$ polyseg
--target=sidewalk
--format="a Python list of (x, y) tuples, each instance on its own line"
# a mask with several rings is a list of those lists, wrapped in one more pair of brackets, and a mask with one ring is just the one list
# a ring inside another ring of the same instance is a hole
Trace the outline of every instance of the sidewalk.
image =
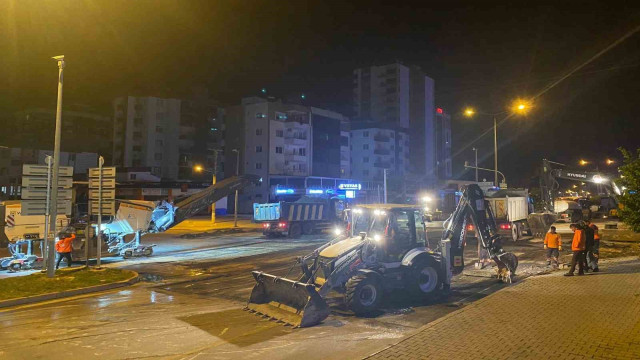
[(371, 355), (368, 359), (543, 359), (551, 358), (568, 359), (640, 359), (640, 260), (627, 258), (601, 262), (602, 272), (583, 276), (564, 277), (561, 270), (548, 275), (530, 278), (504, 289), (429, 324), (398, 343)]
[[(212, 225), (210, 216), (200, 216), (187, 219), (183, 221), (167, 231), (167, 233), (179, 234), (194, 233), (199, 233), (234, 229), (234, 219), (233, 215), (216, 216), (216, 223)], [(238, 227), (236, 228), (245, 231), (261, 231), (261, 224), (253, 223), (251, 215), (238, 215)]]

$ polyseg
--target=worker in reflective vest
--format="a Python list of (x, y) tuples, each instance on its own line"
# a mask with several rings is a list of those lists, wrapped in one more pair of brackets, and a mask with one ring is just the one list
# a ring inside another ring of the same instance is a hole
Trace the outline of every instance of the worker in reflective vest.
[(70, 234), (61, 234), (60, 239), (56, 242), (55, 247), (56, 251), (58, 254), (58, 259), (56, 265), (56, 269), (58, 269), (60, 263), (63, 258), (66, 258), (67, 263), (70, 268), (72, 260), (71, 258), (72, 244), (73, 240), (77, 237), (72, 233)]
[(578, 275), (584, 275), (584, 254), (586, 243), (585, 235), (582, 229), (578, 229), (577, 224), (571, 224), (570, 227), (574, 234), (572, 242), (572, 250), (573, 254), (572, 258), (571, 265), (569, 272), (564, 275), (567, 276), (573, 276), (575, 269), (577, 263), (579, 267)]
[(553, 260), (554, 266), (558, 268), (558, 261), (559, 253), (562, 249), (562, 243), (560, 234), (556, 232), (556, 226), (551, 226), (549, 231), (546, 235), (544, 241), (544, 249), (546, 249), (547, 263), (550, 267)]

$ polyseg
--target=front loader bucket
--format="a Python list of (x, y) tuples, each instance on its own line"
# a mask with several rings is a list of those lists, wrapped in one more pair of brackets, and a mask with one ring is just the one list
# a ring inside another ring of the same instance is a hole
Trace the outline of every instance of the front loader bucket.
[(291, 325), (295, 327), (309, 327), (318, 324), (328, 316), (330, 311), (329, 307), (316, 290), (314, 285), (291, 280), (267, 274), (257, 271), (251, 272), (256, 280), (256, 284), (253, 289), (246, 309)]

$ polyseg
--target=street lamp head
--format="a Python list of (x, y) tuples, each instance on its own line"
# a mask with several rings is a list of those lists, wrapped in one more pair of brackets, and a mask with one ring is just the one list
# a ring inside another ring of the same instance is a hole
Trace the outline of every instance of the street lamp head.
[(468, 117), (472, 117), (475, 113), (474, 109), (472, 108), (466, 108), (464, 111), (464, 115)]
[(236, 149), (232, 149), (232, 152), (238, 153), (238, 150)]
[(589, 164), (589, 162), (583, 159), (579, 160), (579, 165), (584, 166), (588, 164)]
[(531, 102), (523, 99), (516, 99), (513, 103), (512, 108), (513, 112), (520, 114), (526, 114), (532, 107)]
[(204, 170), (202, 166), (201, 165), (198, 165), (194, 166), (193, 170), (198, 173), (202, 172)]
[(606, 165), (610, 165), (615, 164), (615, 161), (611, 159), (606, 159)]

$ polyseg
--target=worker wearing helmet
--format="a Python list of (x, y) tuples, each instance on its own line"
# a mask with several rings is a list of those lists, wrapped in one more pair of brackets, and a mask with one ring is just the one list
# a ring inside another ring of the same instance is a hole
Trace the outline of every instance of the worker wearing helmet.
[(585, 223), (588, 229), (587, 237), (591, 232), (593, 235), (593, 240), (590, 248), (587, 249), (586, 258), (587, 263), (589, 268), (590, 268), (595, 272), (599, 272), (598, 262), (599, 256), (600, 238), (599, 234), (599, 230), (597, 226), (588, 220), (586, 220)]
[(58, 269), (60, 263), (63, 258), (66, 258), (67, 263), (69, 268), (71, 266), (72, 258), (71, 260), (72, 242), (76, 237), (74, 233), (68, 234), (62, 234), (59, 236), (60, 238), (55, 245), (56, 252), (58, 253), (58, 259), (56, 265), (56, 269)]
[(560, 252), (562, 249), (562, 243), (560, 234), (556, 232), (556, 226), (551, 226), (549, 231), (546, 235), (544, 241), (544, 247), (547, 251), (546, 255), (547, 257), (547, 263), (550, 267), (553, 260), (554, 265), (557, 269), (558, 265), (559, 250)]
[(578, 263), (579, 269), (578, 275), (584, 275), (584, 261), (585, 241), (586, 243), (585, 235), (582, 229), (578, 229), (578, 226), (575, 224), (571, 224), (570, 227), (574, 234), (572, 242), (572, 250), (573, 254), (571, 262), (571, 266), (569, 272), (564, 275), (567, 276), (573, 276), (575, 271), (576, 263)]

